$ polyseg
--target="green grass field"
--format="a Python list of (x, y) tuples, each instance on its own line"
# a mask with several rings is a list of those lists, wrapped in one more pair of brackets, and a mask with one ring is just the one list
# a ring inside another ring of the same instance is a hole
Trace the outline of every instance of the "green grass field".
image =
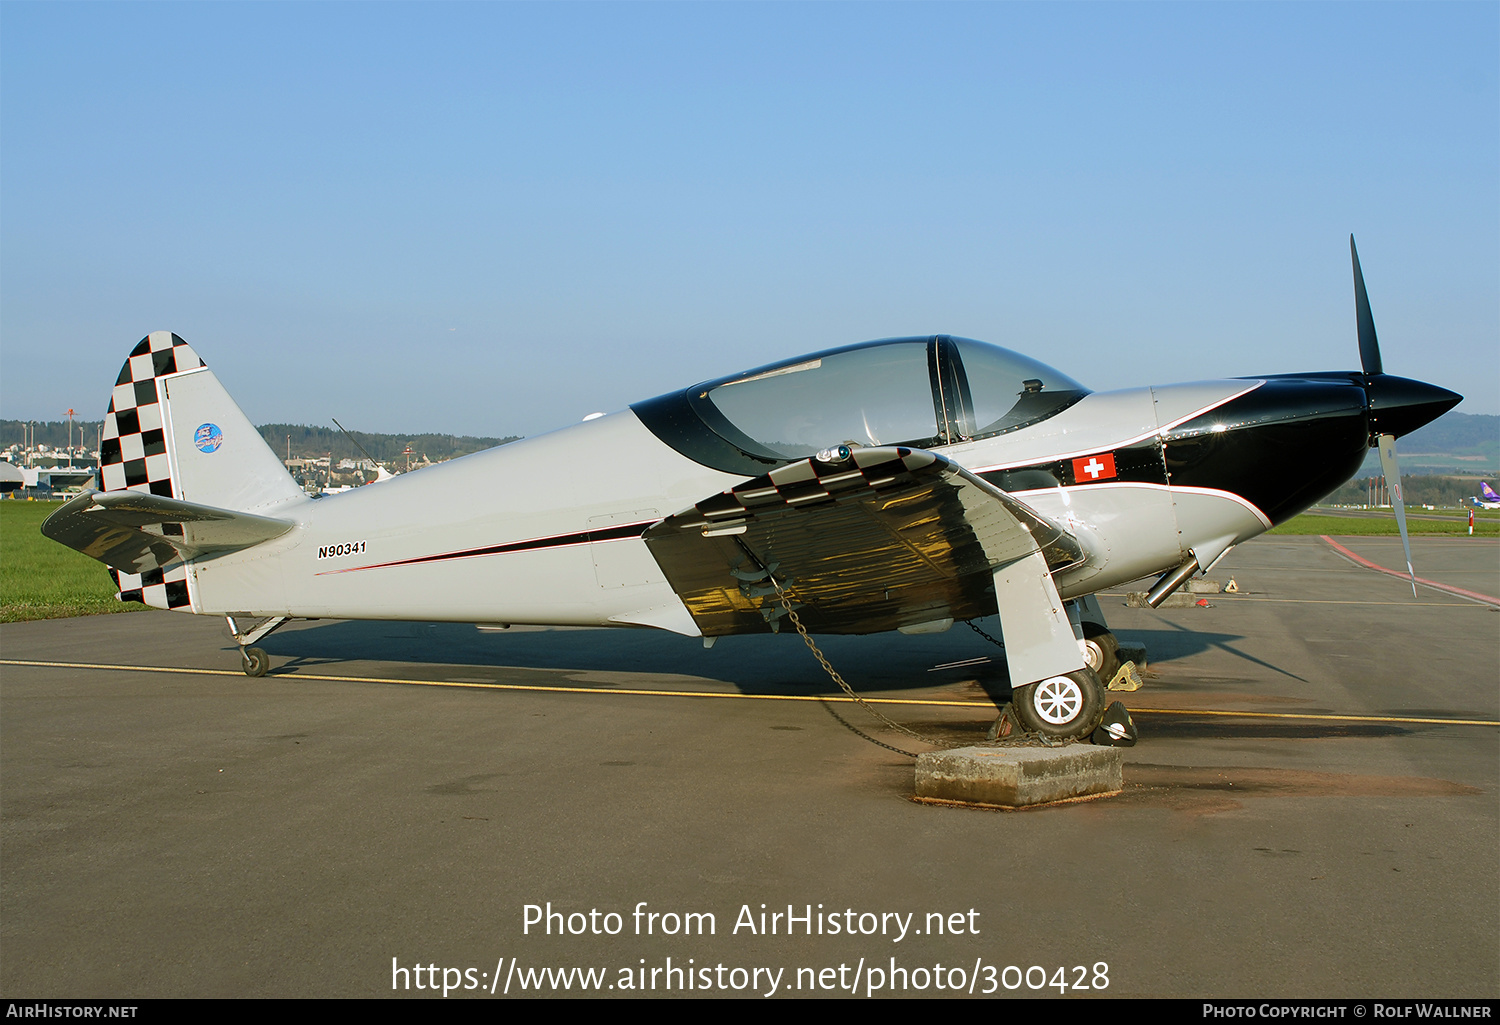
[[(1387, 510), (1375, 516), (1326, 515), (1314, 509), (1272, 529), (1270, 535), (1294, 535), (1397, 536), (1399, 532), (1394, 513)], [(1468, 536), (1467, 512), (1454, 510), (1408, 510), (1407, 524), (1409, 535)], [(1474, 537), (1500, 537), (1500, 511), (1475, 511)], [(1443, 517), (1437, 520), (1424, 517)]]
[(146, 608), (143, 604), (118, 602), (110, 575), (101, 563), (40, 535), (41, 522), (62, 504), (58, 502), (36, 502), (0, 500), (0, 622), (9, 622), (135, 611)]

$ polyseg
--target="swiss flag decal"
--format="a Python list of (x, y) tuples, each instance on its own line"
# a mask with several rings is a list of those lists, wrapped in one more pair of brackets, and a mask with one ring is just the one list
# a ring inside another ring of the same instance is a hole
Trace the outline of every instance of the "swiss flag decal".
[(1113, 453), (1104, 453), (1096, 455), (1072, 459), (1073, 476), (1077, 483), (1085, 483), (1110, 479), (1114, 479), (1117, 475)]

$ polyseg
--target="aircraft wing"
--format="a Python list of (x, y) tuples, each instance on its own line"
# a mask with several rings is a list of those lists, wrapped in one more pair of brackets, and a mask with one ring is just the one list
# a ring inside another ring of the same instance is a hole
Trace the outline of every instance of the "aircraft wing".
[(132, 490), (89, 492), (67, 502), (43, 523), (41, 533), (123, 572), (139, 574), (192, 558), (209, 558), (246, 548), (286, 533), (294, 524), (290, 521), (232, 511)]
[(778, 468), (710, 498), (647, 529), (643, 539), (705, 636), (778, 629), (784, 612), (770, 574), (784, 587), (804, 624), (813, 632), (866, 633), (995, 614), (994, 571), (1039, 553), (1051, 571), (1082, 562), (1085, 554), (1076, 539), (1058, 524), (937, 453), (904, 447), (841, 449), (830, 462), (811, 457)]

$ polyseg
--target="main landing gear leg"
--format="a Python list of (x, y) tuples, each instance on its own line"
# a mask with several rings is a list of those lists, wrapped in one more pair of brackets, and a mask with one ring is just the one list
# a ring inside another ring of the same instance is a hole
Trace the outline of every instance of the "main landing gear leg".
[(1083, 655), (1088, 666), (1106, 686), (1113, 680), (1121, 665), (1118, 639), (1108, 628), (1096, 597), (1089, 595), (1069, 603), (1070, 613), (1076, 610), (1076, 617), (1082, 633)]
[(1103, 688), (1095, 671), (1087, 665), (1080, 642), (1081, 627), (1076, 627), (1058, 593), (1042, 553), (1038, 551), (994, 572), (995, 589), (1013, 694), (1012, 701), (1016, 716), (1027, 729), (1054, 739), (1080, 739), (1094, 732), (1104, 713)]
[(269, 656), (263, 649), (251, 646), (289, 621), (291, 617), (283, 616), (271, 617), (247, 631), (241, 632), (233, 616), (226, 616), (226, 620), (232, 635), (241, 646), (242, 668), (249, 677), (260, 677), (265, 676), (270, 667)]

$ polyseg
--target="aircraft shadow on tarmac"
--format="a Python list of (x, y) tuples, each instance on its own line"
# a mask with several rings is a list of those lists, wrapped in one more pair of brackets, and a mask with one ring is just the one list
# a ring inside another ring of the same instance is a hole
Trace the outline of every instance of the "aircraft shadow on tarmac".
[(1234, 644), (1245, 639), (1244, 635), (1190, 631), (1180, 627), (1161, 630), (1133, 630), (1121, 637), (1122, 643), (1132, 643), (1144, 646), (1148, 656), (1148, 665), (1159, 665), (1201, 654), (1216, 649), (1227, 653), (1266, 672), (1305, 683), (1305, 678), (1241, 650)]
[[(353, 662), (376, 661), (400, 665), (553, 672), (559, 685), (692, 688), (696, 684), (726, 683), (747, 694), (820, 695), (836, 689), (796, 634), (728, 637), (706, 651), (699, 640), (652, 630), (524, 628), (482, 630), (471, 624), (349, 621), (304, 624), (268, 637), (260, 643), (273, 657), (273, 674), (350, 673)], [(1010, 697), (1002, 651), (968, 630), (958, 626), (943, 635), (818, 636), (817, 643), (856, 690), (867, 695), (924, 688), (963, 690), (967, 698), (1001, 704)], [(1427, 732), (1427, 727), (1385, 723), (1274, 721), (1175, 714), (1169, 717), (1139, 708), (1143, 733), (1162, 739), (1373, 739)], [(1242, 691), (1253, 677), (1265, 673), (1301, 680), (1295, 675), (1234, 648), (1244, 635), (1189, 631), (1181, 628), (1122, 632), (1121, 642), (1145, 646), (1152, 667), (1219, 649), (1248, 662), (1247, 681), (1148, 680), (1148, 690), (1178, 689)], [(986, 723), (955, 709), (951, 721), (927, 723), (947, 742), (979, 742)], [(855, 722), (835, 713), (835, 718), (859, 734)], [(987, 661), (933, 669), (973, 659)], [(994, 634), (996, 623), (982, 625)]]
[(1132, 714), (1139, 718), (1144, 734), (1160, 739), (1311, 740), (1320, 739), (1371, 739), (1411, 735), (1419, 730), (1404, 726), (1380, 723), (1296, 722), (1197, 718), (1190, 714), (1183, 716), (1154, 716), (1145, 710), (1133, 710)]
[[(652, 686), (647, 680), (570, 679), (603, 674), (686, 677), (729, 684), (745, 693), (822, 694), (834, 686), (796, 634), (727, 637), (706, 651), (699, 640), (652, 630), (551, 629), (543, 628), (481, 629), (471, 624), (331, 621), (280, 631), (259, 643), (273, 658), (273, 673), (327, 670), (337, 665), (370, 660), (397, 664), (508, 668), (560, 673), (559, 682), (586, 682), (592, 685)], [(960, 624), (942, 635), (817, 636), (819, 647), (856, 690), (870, 693), (965, 684), (999, 702), (1010, 697), (1003, 652)], [(1264, 671), (1299, 680), (1295, 675), (1234, 648), (1241, 635), (1171, 630), (1136, 630), (1121, 635), (1122, 643), (1144, 645), (1152, 667), (1220, 648)], [(999, 633), (995, 623), (982, 624), (991, 634)]]
[[(259, 643), (273, 658), (273, 673), (335, 671), (336, 666), (359, 661), (557, 672), (559, 683), (625, 687), (691, 685), (692, 681), (730, 684), (745, 693), (822, 694), (835, 687), (796, 634), (727, 637), (706, 651), (701, 640), (650, 630), (523, 628), (482, 630), (470, 624), (336, 621), (276, 633)], [(907, 637), (896, 634), (865, 636), (819, 636), (816, 643), (857, 689), (873, 692), (918, 688), (981, 679), (986, 692), (1008, 693), (1002, 652), (967, 630), (953, 630), (947, 637)], [(935, 665), (982, 657), (990, 660), (953, 671), (929, 672)], [(630, 674), (635, 680), (609, 679), (605, 674)], [(651, 682), (652, 677), (692, 678)]]

